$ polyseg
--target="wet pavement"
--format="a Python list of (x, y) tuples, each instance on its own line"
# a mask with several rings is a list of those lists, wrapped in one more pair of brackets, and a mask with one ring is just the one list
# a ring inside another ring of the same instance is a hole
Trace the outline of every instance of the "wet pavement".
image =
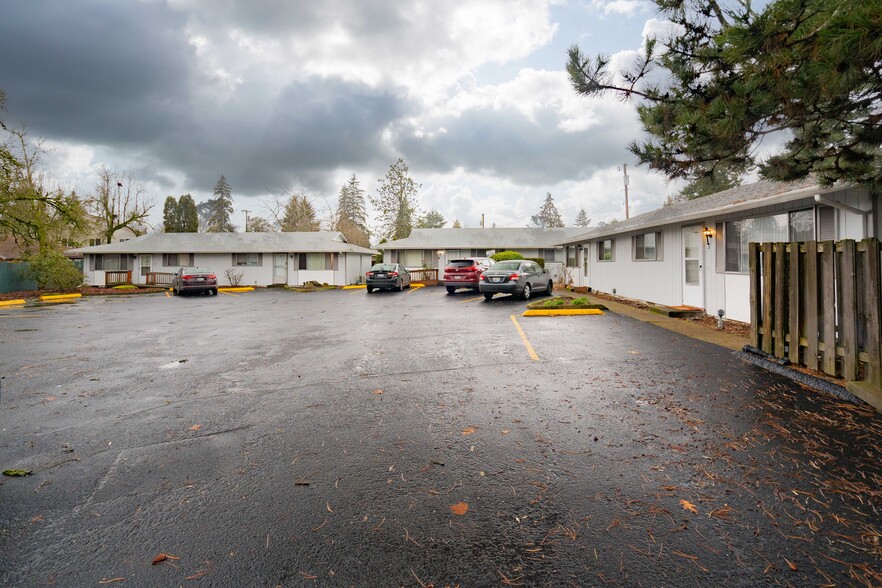
[[(882, 416), (807, 389), (736, 358), (731, 351), (619, 315), (546, 318), (520, 318), (525, 303), (502, 297), (490, 301), (429, 287), (400, 293), (257, 291), (234, 296), (172, 298), (161, 295), (84, 299), (72, 304), (0, 310), (0, 467), (33, 470), (28, 477), (0, 479), (0, 584), (29, 586), (720, 586), (882, 585), (882, 455)], [(539, 359), (531, 359), (518, 325)]]

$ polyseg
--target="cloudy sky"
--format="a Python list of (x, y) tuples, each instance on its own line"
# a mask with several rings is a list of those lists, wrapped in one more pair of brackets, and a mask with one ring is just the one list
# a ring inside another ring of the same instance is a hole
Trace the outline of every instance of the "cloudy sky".
[(341, 185), (354, 171), (367, 193), (376, 193), (377, 181), (400, 156), (421, 186), (418, 202), (423, 210), (436, 209), (467, 226), (478, 227), (483, 212), (488, 226), (525, 226), (550, 191), (568, 226), (583, 207), (593, 222), (625, 217), (621, 164), (628, 163), (632, 215), (656, 208), (679, 187), (635, 165), (625, 146), (641, 134), (634, 107), (611, 98), (576, 97), (564, 70), (567, 47), (576, 42), (591, 55), (603, 51), (619, 63), (633, 58), (645, 34), (662, 28), (650, 4), (641, 0), (318, 0), (29, 0), (6, 3), (0, 23), (0, 87), (7, 93), (6, 125), (26, 126), (32, 136), (45, 138), (51, 175), (83, 193), (94, 188), (98, 167), (135, 170), (155, 203), (153, 221), (159, 222), (165, 196), (191, 193), (198, 202), (208, 198), (220, 173), (229, 178), (236, 209), (234, 223), (244, 225), (243, 208), (264, 216), (267, 197), (305, 190), (322, 213), (334, 205)]

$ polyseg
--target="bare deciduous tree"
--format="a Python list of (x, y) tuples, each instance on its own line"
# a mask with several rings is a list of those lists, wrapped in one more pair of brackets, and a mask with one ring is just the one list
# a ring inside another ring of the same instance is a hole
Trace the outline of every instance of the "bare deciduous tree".
[(102, 166), (99, 180), (94, 193), (87, 200), (87, 206), (97, 218), (98, 230), (104, 243), (111, 243), (114, 233), (128, 227), (137, 235), (145, 234), (147, 227), (147, 219), (154, 204), (148, 200), (142, 183), (135, 178), (133, 171), (112, 171)]

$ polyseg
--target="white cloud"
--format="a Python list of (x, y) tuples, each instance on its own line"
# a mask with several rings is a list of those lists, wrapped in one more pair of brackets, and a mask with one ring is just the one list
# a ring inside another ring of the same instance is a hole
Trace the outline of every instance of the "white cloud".
[(647, 7), (647, 3), (640, 0), (593, 0), (593, 5), (605, 14), (616, 14), (630, 16)]

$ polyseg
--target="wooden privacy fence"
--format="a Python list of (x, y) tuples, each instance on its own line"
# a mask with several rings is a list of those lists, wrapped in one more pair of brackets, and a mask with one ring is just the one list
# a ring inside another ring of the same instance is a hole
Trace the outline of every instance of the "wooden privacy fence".
[[(750, 344), (776, 357), (847, 380), (851, 391), (878, 407), (882, 394), (882, 356), (880, 352), (880, 242), (875, 238), (857, 242), (853, 240), (794, 243), (751, 243), (749, 247), (751, 331)], [(876, 401), (871, 401), (852, 387), (870, 392)]]
[(407, 270), (410, 274), (412, 282), (420, 282), (429, 285), (437, 284), (438, 280), (438, 269), (432, 268), (427, 269), (423, 269)]

